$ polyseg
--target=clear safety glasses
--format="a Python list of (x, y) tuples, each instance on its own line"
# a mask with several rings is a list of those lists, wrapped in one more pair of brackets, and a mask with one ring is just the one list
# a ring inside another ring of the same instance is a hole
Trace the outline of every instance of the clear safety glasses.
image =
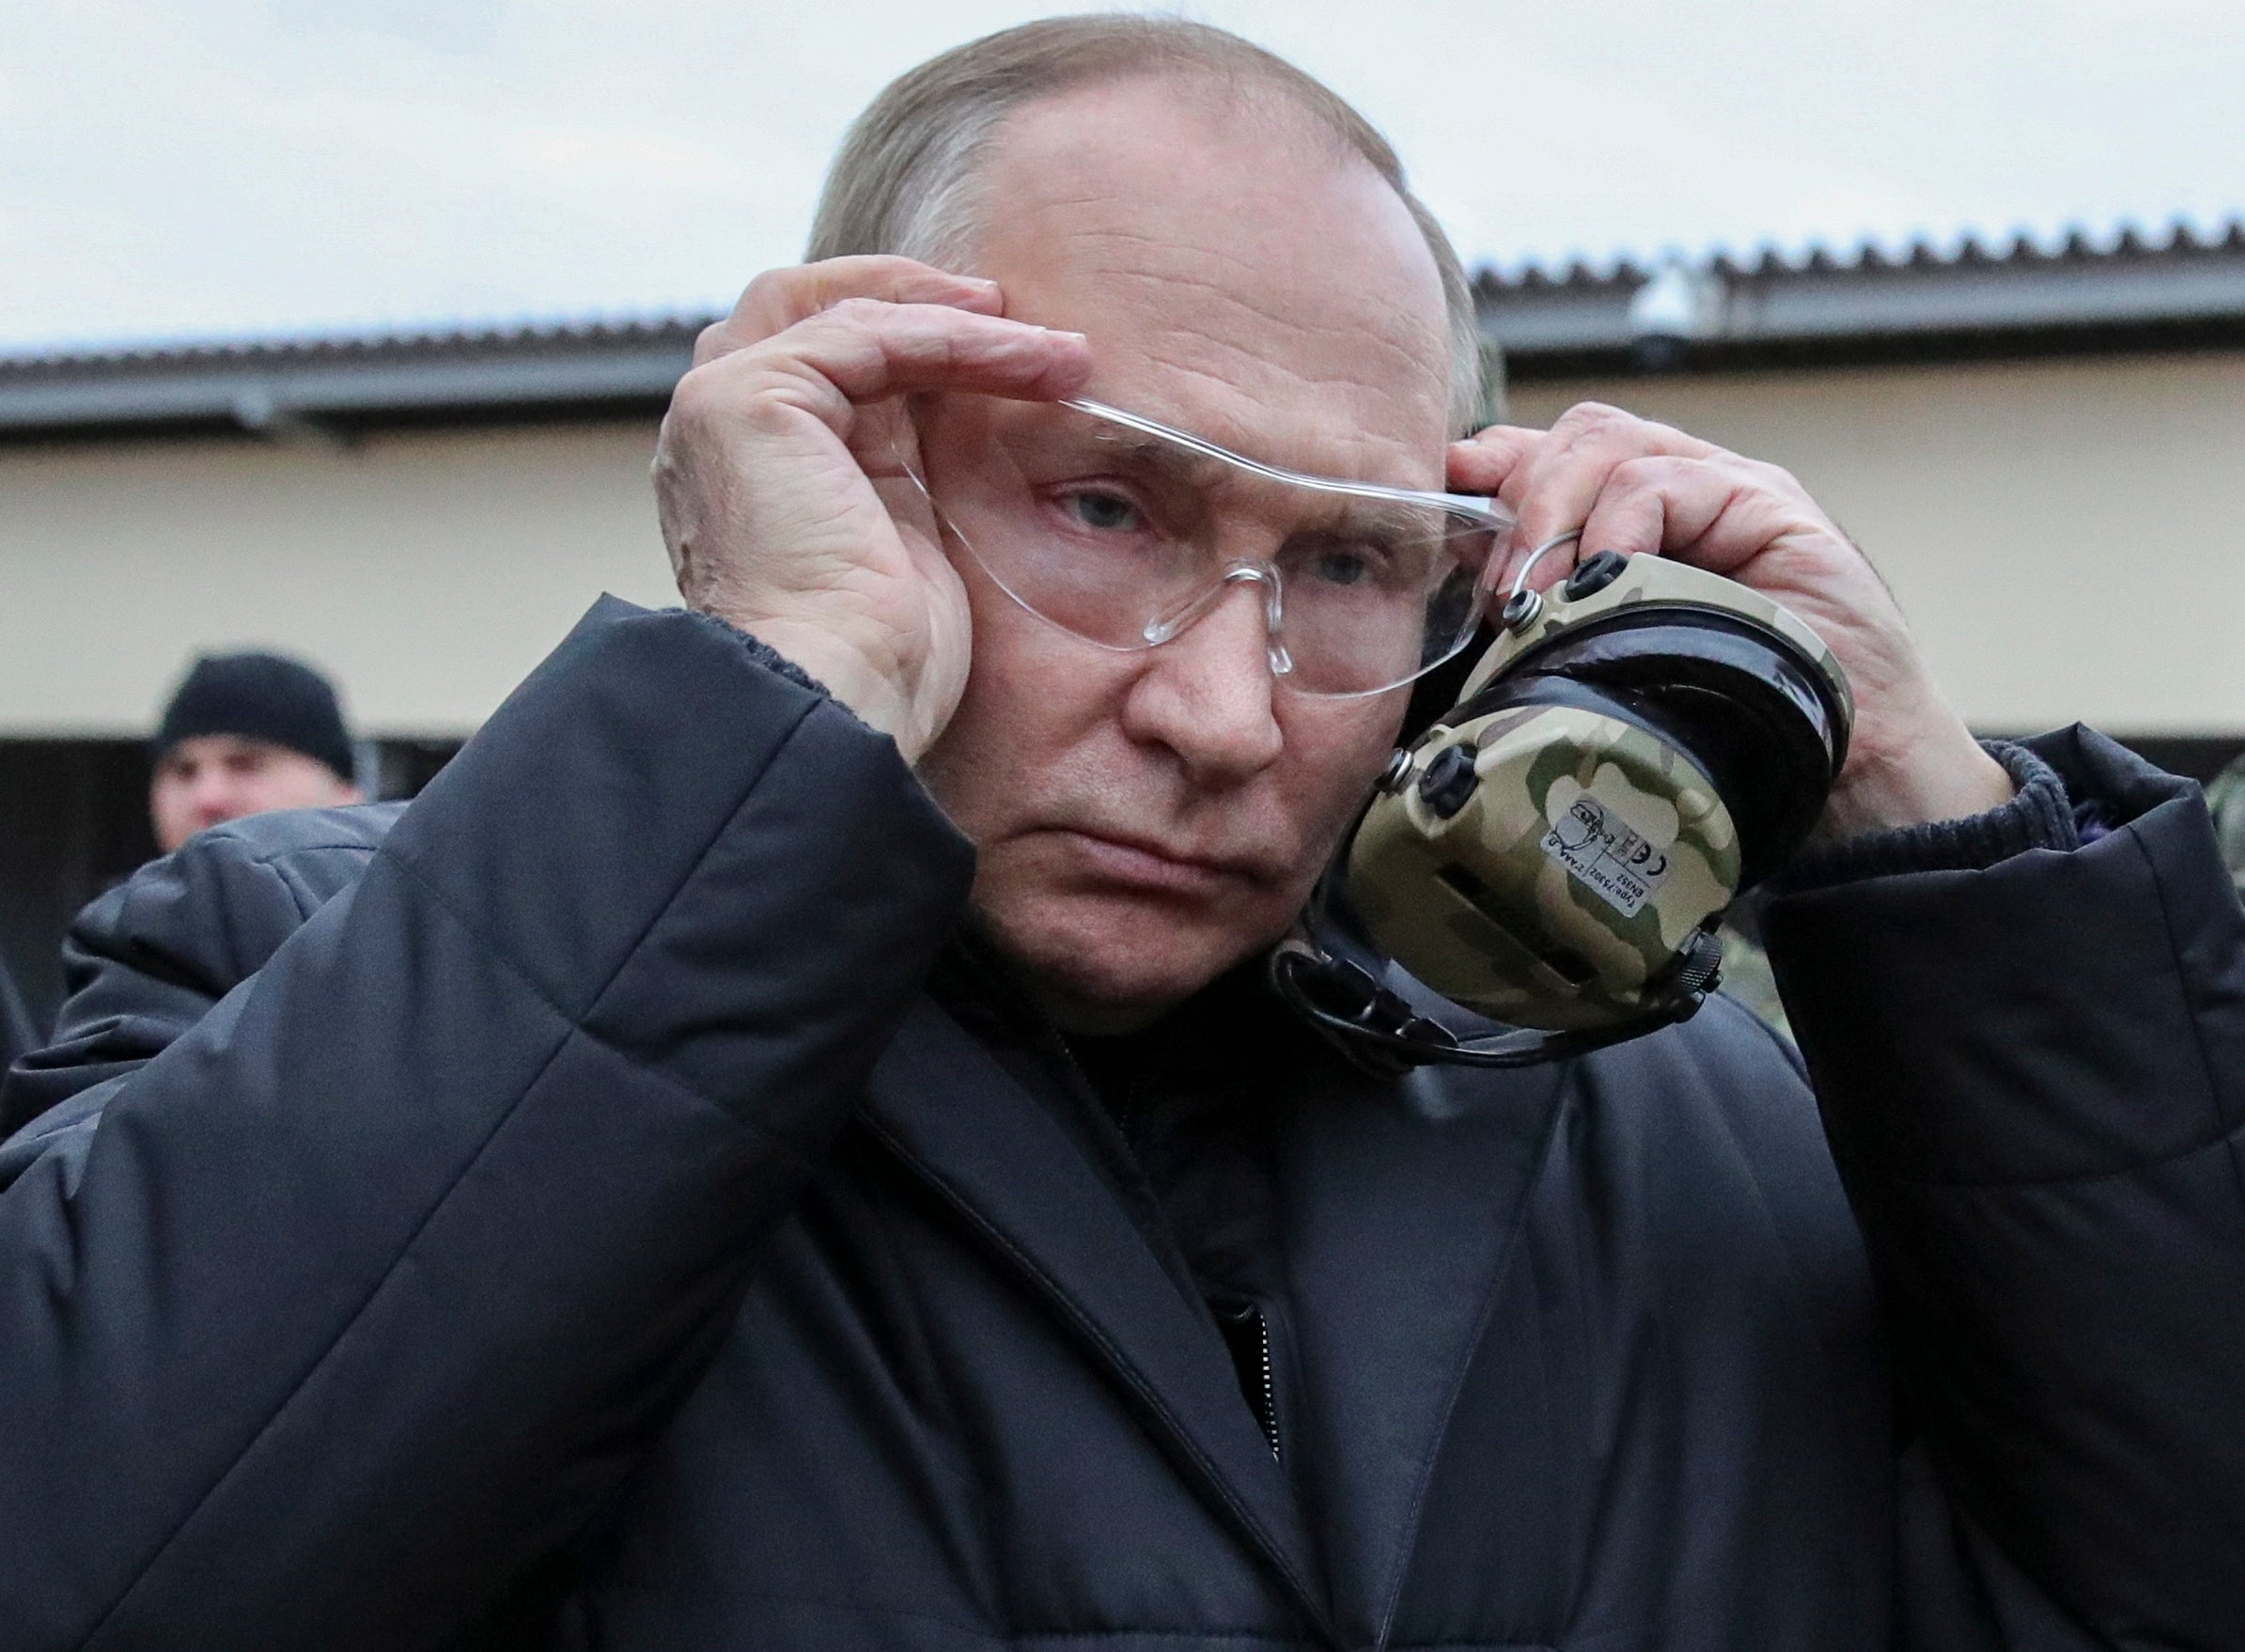
[(972, 396), (945, 397), (928, 450), (936, 458), (933, 475), (913, 474), (948, 534), (1021, 608), (1109, 650), (1158, 647), (1249, 592), (1259, 611), (1270, 670), (1294, 691), (1320, 696), (1363, 696), (1403, 685), (1456, 655), (1472, 638), (1487, 605), (1493, 561), (1514, 520), (1490, 500), (1292, 473), (1264, 464), (1159, 422), (1086, 399), (1036, 405)]

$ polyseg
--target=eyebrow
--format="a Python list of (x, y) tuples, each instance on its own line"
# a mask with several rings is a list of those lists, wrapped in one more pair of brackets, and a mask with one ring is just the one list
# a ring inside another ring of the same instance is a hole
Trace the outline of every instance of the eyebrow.
[(1252, 475), (1303, 497), (1305, 506), (1319, 507), (1293, 530), (1297, 533), (1340, 533), (1391, 542), (1444, 538), (1456, 522), (1481, 529), (1489, 525), (1473, 513), (1451, 509), (1443, 516), (1442, 496), (1419, 494), (1392, 498), (1304, 487), (1302, 483), (1313, 479), (1258, 465), (1244, 465), (1162, 437), (1105, 426), (1091, 432), (1090, 443), (1101, 457), (1156, 488), (1194, 488)]
[(1089, 433), (1092, 448), (1103, 457), (1112, 456), (1136, 472), (1152, 473), (1171, 483), (1206, 482), (1208, 478), (1239, 474), (1235, 466), (1212, 455), (1184, 446), (1167, 439), (1115, 428), (1097, 428)]
[(1432, 522), (1430, 507), (1415, 507), (1401, 502), (1337, 496), (1336, 519), (1351, 533), (1392, 542), (1416, 538), (1428, 539), (1447, 538), (1452, 519)]

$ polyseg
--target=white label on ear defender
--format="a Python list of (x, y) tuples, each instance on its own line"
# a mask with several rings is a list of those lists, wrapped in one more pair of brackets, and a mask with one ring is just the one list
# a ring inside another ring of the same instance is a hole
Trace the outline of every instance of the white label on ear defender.
[(1634, 918), (1649, 896), (1663, 884), (1672, 867), (1669, 856), (1620, 818), (1619, 814), (1590, 792), (1583, 791), (1540, 842), (1543, 851), (1625, 916)]

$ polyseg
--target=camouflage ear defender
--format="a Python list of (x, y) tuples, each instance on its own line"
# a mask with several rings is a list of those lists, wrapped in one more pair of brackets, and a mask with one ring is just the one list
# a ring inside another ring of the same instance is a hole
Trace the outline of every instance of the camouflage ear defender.
[[(1281, 992), (1360, 1060), (1391, 1070), (1431, 1060), (1514, 1066), (1598, 1048), (1690, 1017), (1717, 984), (1722, 954), (1714, 930), (1733, 897), (1785, 864), (1815, 823), (1845, 757), (1853, 707), (1845, 676), (1820, 637), (1783, 606), (1738, 584), (1664, 557), (1599, 552), (1546, 595), (1526, 590), (1524, 567), (1500, 616), (1500, 635), (1468, 678), (1457, 702), (1408, 751), (1398, 751), (1350, 842), (1322, 885), (1303, 928), (1271, 960)], [(1517, 1031), (1463, 1038), (1408, 1001), (1385, 966), (1389, 960), (1439, 998)]]

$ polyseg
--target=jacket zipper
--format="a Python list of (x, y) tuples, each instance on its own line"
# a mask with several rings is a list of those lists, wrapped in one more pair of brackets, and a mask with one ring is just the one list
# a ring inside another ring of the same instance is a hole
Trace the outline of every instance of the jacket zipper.
[(1269, 1442), (1274, 1461), (1281, 1457), (1275, 1400), (1275, 1387), (1270, 1327), (1266, 1317), (1257, 1309), (1254, 1311), (1259, 1347), (1260, 1379), (1260, 1404), (1255, 1408), (1258, 1421)]
[(1232, 1352), (1243, 1395), (1275, 1460), (1282, 1457), (1275, 1398), (1275, 1379), (1270, 1324), (1260, 1308), (1250, 1301), (1235, 1309), (1216, 1310), (1226, 1330), (1225, 1339)]
[[(1225, 1338), (1249, 1408), (1275, 1459), (1283, 1461), (1276, 1408), (1275, 1377), (1270, 1325), (1261, 1309), (1251, 1301), (1234, 1310), (1211, 1308), (1226, 1329)], [(1060, 1032), (1006, 979), (976, 962), (979, 974), (1020, 1012), (1049, 1057), (1055, 1058), (1081, 1099), (1104, 1111), (1104, 1107), (1080, 1062)], [(1117, 1130), (1132, 1151), (1131, 1129), (1139, 1110), (1136, 1091), (1143, 1073), (1130, 1086), (1113, 1116)], [(1231, 1333), (1232, 1327), (1253, 1333), (1252, 1351), (1241, 1348)]]

